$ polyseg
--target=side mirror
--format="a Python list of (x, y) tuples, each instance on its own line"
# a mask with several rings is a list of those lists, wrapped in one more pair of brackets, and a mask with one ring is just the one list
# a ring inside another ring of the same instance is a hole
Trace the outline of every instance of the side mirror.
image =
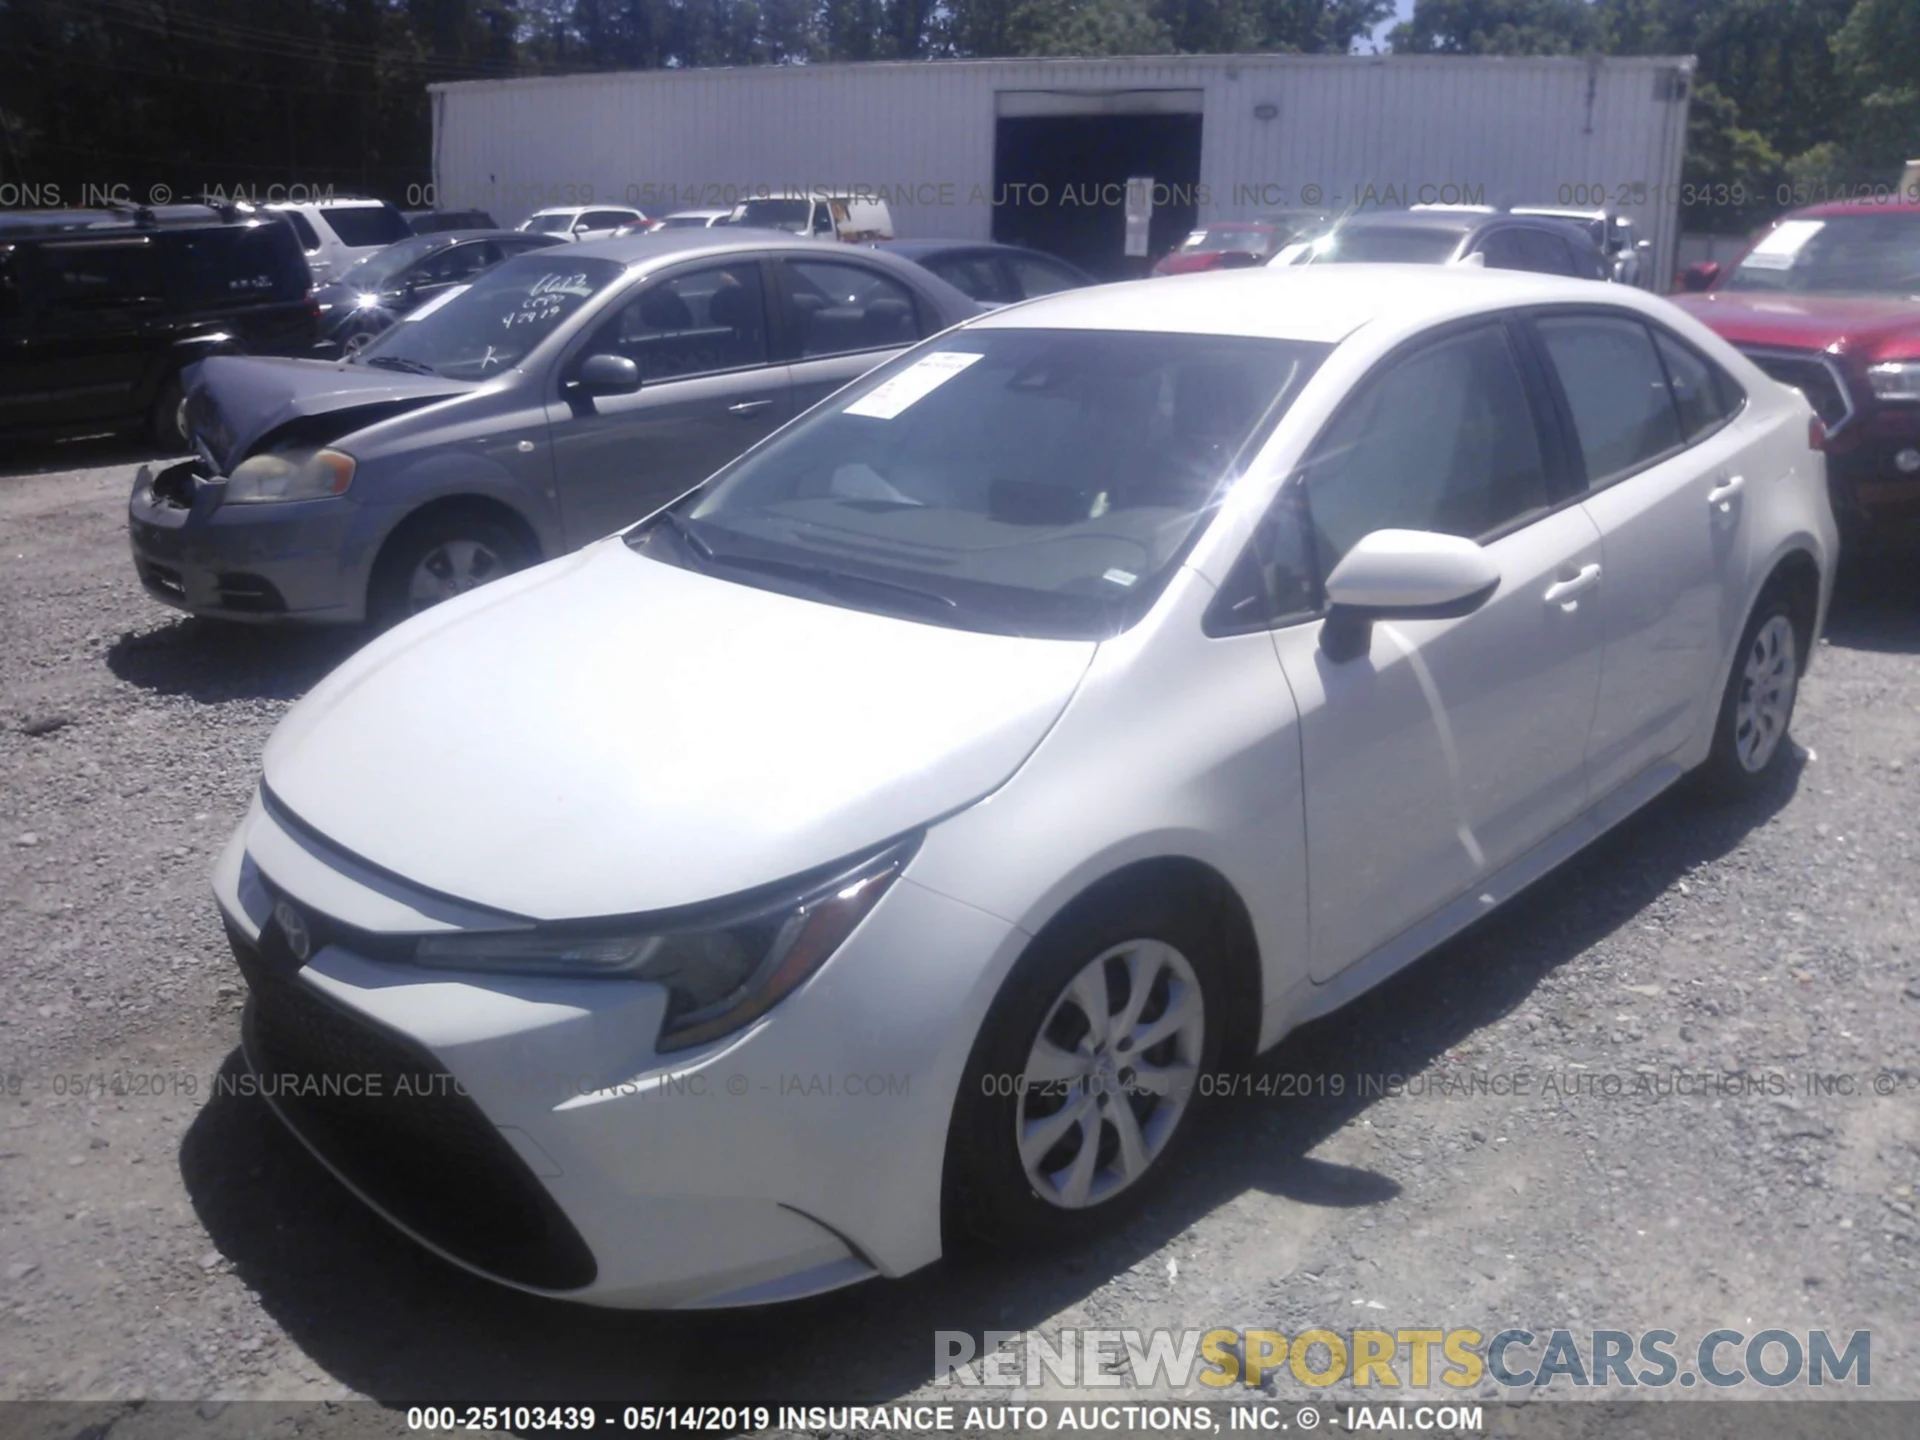
[(1482, 547), (1470, 539), (1424, 531), (1385, 529), (1366, 534), (1337, 564), (1325, 583), (1330, 608), (1321, 633), (1321, 647), (1336, 664), (1365, 654), (1370, 647), (1372, 622), (1380, 618), (1452, 618), (1472, 613), (1492, 595), (1500, 583), (1500, 571)]
[(1682, 288), (1690, 292), (1698, 292), (1708, 290), (1720, 276), (1721, 267), (1717, 261), (1703, 261), (1687, 266), (1682, 273)]
[(588, 394), (610, 394), (631, 393), (641, 387), (641, 376), (638, 365), (630, 358), (608, 353), (599, 353), (588, 356), (580, 365), (574, 384), (580, 390)]

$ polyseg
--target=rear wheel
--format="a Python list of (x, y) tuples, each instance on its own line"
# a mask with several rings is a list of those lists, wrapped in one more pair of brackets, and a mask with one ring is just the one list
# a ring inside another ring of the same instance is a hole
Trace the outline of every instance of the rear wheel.
[(1710, 790), (1730, 798), (1739, 798), (1764, 788), (1778, 774), (1790, 745), (1789, 733), (1803, 663), (1801, 637), (1788, 596), (1777, 592), (1764, 596), (1748, 621), (1721, 704), (1712, 747), (1700, 777)]
[(1217, 934), (1201, 908), (1172, 896), (1127, 895), (1041, 936), (997, 997), (973, 1049), (950, 1129), (946, 1166), (945, 1231), (955, 1245), (1016, 1246), (1070, 1243), (1128, 1210), (1162, 1173), (1191, 1128), (1201, 1080), (1218, 1062), (1228, 1009)]
[(369, 593), (369, 619), (382, 629), (526, 566), (531, 558), (528, 547), (514, 527), (490, 515), (463, 509), (442, 509), (407, 521), (389, 542), (378, 563)]

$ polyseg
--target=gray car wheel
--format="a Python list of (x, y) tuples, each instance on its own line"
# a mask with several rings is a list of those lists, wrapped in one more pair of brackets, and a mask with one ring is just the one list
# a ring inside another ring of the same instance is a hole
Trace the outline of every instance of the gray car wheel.
[(524, 567), (533, 558), (522, 536), (510, 525), (491, 515), (465, 509), (447, 509), (418, 516), (402, 525), (382, 553), (369, 594), (369, 620), (383, 629)]

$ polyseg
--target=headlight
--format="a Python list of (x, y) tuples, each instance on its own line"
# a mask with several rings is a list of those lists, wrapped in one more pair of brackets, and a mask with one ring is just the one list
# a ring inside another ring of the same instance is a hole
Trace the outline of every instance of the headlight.
[(344, 494), (352, 482), (357, 462), (350, 455), (331, 449), (291, 450), (252, 455), (235, 468), (226, 485), (225, 503), (269, 503), (322, 498)]
[(557, 926), (510, 932), (470, 932), (425, 937), (416, 943), (414, 958), (419, 965), (457, 970), (647, 980), (666, 987), (670, 998), (655, 1049), (663, 1053), (705, 1043), (743, 1028), (799, 986), (844, 942), (905, 866), (917, 843), (917, 836), (821, 880), (818, 876), (718, 911), (688, 912), (634, 928), (595, 924)]
[(1891, 401), (1920, 401), (1920, 359), (1880, 363), (1869, 367), (1867, 373), (1870, 386), (1877, 399)]

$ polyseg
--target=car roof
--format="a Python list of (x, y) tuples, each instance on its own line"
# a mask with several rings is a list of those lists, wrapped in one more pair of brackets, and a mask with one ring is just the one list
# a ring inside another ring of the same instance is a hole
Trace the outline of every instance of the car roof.
[(949, 254), (969, 253), (1013, 255), (1051, 260), (1064, 265), (1069, 263), (1032, 248), (982, 240), (916, 238), (868, 241), (870, 248), (882, 250), (914, 260)]
[(1514, 306), (1555, 303), (1614, 304), (1640, 308), (1641, 292), (1601, 282), (1519, 271), (1423, 265), (1351, 264), (1338, 266), (1260, 267), (1157, 278), (1061, 292), (992, 312), (973, 326), (1139, 331), (1225, 335), (1333, 344), (1376, 320), (1411, 329)]
[(569, 253), (614, 260), (625, 265), (710, 253), (718, 255), (748, 251), (783, 249), (814, 252), (843, 253), (867, 248), (850, 246), (841, 241), (816, 239), (781, 230), (729, 225), (709, 228), (683, 227), (579, 243)]
[(12, 241), (43, 236), (75, 237), (93, 234), (109, 236), (130, 232), (143, 233), (198, 228), (233, 228), (265, 222), (284, 224), (277, 216), (239, 207), (195, 204), (146, 207), (17, 211), (0, 213), (0, 237)]

